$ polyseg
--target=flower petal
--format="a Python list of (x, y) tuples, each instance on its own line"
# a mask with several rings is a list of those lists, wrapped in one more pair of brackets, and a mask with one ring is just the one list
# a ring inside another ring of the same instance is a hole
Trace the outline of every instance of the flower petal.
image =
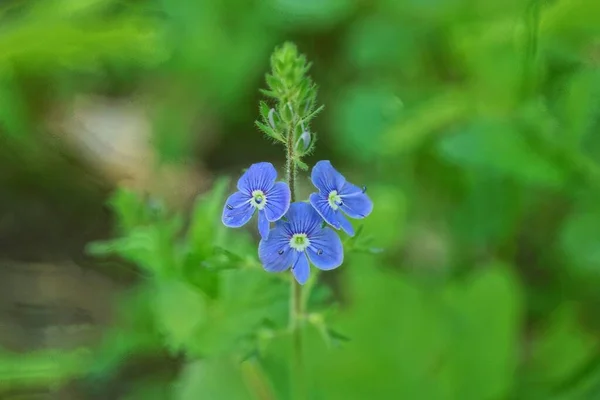
[(329, 228), (327, 226), (309, 237), (310, 243), (307, 253), (310, 260), (316, 267), (322, 270), (330, 270), (338, 267), (342, 264), (344, 256), (343, 251), (343, 246), (341, 240), (336, 232)]
[(291, 234), (300, 233), (304, 233), (308, 235), (321, 227), (322, 220), (319, 214), (310, 204), (303, 202), (295, 202), (290, 205), (289, 211), (286, 214), (288, 229)]
[(305, 253), (300, 253), (293, 267), (292, 268), (292, 272), (296, 280), (299, 284), (304, 285), (308, 279), (310, 274), (310, 269), (307, 257)]
[(313, 193), (309, 196), (309, 200), (312, 206), (325, 222), (337, 229), (341, 229), (341, 225), (336, 214), (338, 213), (331, 208), (327, 199), (325, 196), (319, 193)]
[(272, 164), (267, 162), (259, 162), (251, 165), (238, 181), (237, 186), (240, 191), (250, 194), (255, 190), (261, 190), (265, 193), (272, 188), (277, 177), (277, 172)]
[(238, 191), (234, 193), (228, 197), (225, 203), (225, 208), (227, 208), (231, 210), (231, 208), (239, 208), (244, 205), (249, 204), (251, 197), (251, 196), (244, 193)]
[(263, 212), (262, 210), (258, 212), (258, 228), (261, 238), (266, 239), (268, 238), (269, 234), (270, 225), (264, 211)]
[(240, 227), (247, 223), (251, 218), (254, 212), (254, 207), (251, 206), (249, 202), (250, 198), (245, 194), (241, 192), (237, 192), (228, 197), (228, 198), (223, 209), (222, 217), (222, 221), (225, 226), (235, 228)]
[(277, 182), (266, 194), (266, 205), (264, 210), (267, 219), (272, 222), (280, 219), (288, 210), (290, 206), (291, 193), (288, 185), (283, 182)]
[(373, 203), (369, 197), (364, 193), (362, 189), (355, 185), (346, 182), (346, 183), (342, 189), (340, 196), (342, 200), (340, 207), (349, 217), (359, 219), (364, 218), (372, 212), (373, 208)]
[(265, 270), (272, 272), (281, 272), (292, 266), (296, 260), (297, 254), (298, 252), (290, 248), (289, 243), (289, 239), (284, 228), (280, 225), (271, 230), (267, 239), (262, 239), (259, 244), (258, 250), (259, 258)]
[(337, 213), (337, 215), (336, 216), (341, 226), (341, 229), (346, 232), (349, 236), (354, 236), (355, 232), (353, 227), (352, 225), (345, 216), (341, 213)]
[(323, 193), (327, 194), (334, 190), (339, 192), (345, 183), (345, 178), (336, 170), (333, 167), (329, 161), (325, 160), (326, 161), (319, 161), (313, 168), (311, 174), (311, 178), (313, 185), (319, 189)]

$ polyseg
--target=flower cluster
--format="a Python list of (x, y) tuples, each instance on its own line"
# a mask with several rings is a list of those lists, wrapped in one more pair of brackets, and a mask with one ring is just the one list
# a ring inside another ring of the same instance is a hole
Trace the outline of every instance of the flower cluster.
[(237, 192), (229, 196), (223, 209), (222, 220), (225, 226), (236, 228), (245, 225), (258, 211), (258, 229), (261, 237), (258, 254), (264, 269), (270, 272), (281, 272), (291, 268), (294, 277), (301, 285), (307, 281), (310, 273), (309, 262), (320, 270), (329, 270), (339, 267), (343, 261), (343, 246), (338, 234), (327, 225), (353, 236), (355, 231), (346, 216), (357, 219), (366, 218), (371, 212), (374, 205), (367, 195), (365, 186), (361, 188), (350, 183), (327, 161), (319, 161), (312, 170), (311, 181), (318, 191), (310, 195), (309, 202), (291, 202), (291, 194), (288, 185), (283, 182), (277, 182), (277, 173), (272, 164), (264, 162), (251, 165), (238, 181)]

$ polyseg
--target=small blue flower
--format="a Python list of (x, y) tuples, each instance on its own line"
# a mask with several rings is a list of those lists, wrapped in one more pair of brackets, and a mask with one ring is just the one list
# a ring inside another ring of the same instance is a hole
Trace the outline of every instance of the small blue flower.
[(276, 182), (277, 172), (271, 163), (262, 162), (251, 165), (238, 181), (237, 186), (239, 191), (229, 196), (223, 209), (222, 221), (225, 226), (236, 228), (245, 225), (251, 218), (256, 210), (258, 210), (258, 227), (261, 237), (266, 238), (269, 233), (269, 223), (279, 220), (287, 211), (290, 205), (291, 194), (288, 185), (283, 182)]
[(322, 226), (322, 219), (309, 203), (295, 202), (290, 207), (284, 219), (277, 221), (268, 238), (261, 240), (259, 246), (259, 257), (265, 269), (270, 272), (282, 272), (291, 267), (294, 276), (298, 283), (303, 284), (307, 281), (310, 273), (309, 260), (316, 267), (322, 270), (331, 270), (341, 265), (343, 261), (343, 250), (342, 243), (337, 233), (330, 228)]
[(345, 217), (342, 212), (351, 218), (360, 219), (364, 218), (372, 212), (373, 204), (369, 197), (366, 194), (366, 187), (361, 188), (350, 183), (331, 165), (330, 161), (320, 161), (312, 168), (311, 178), (312, 182), (319, 192), (310, 195), (310, 203), (327, 223), (337, 229), (342, 229), (350, 236), (354, 236), (354, 230), (351, 224)]

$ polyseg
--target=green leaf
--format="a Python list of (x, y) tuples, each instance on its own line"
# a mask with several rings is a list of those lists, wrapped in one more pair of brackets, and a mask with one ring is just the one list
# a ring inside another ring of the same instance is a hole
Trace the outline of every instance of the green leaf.
[(119, 226), (122, 232), (127, 232), (140, 225), (148, 221), (148, 213), (145, 205), (137, 193), (131, 190), (121, 187), (114, 193), (109, 202), (109, 204), (116, 214)]
[(118, 255), (153, 273), (161, 275), (168, 274), (173, 274), (177, 272), (179, 260), (175, 250), (175, 236), (181, 227), (182, 220), (178, 219), (174, 219), (169, 221), (156, 222), (151, 225), (145, 226), (140, 226), (132, 229), (127, 236), (110, 241), (90, 243), (87, 248), (88, 253), (98, 256)]
[(295, 162), (298, 167), (299, 168), (304, 171), (308, 171), (309, 167), (308, 165), (299, 159), (295, 159)]
[(382, 134), (378, 144), (380, 153), (388, 157), (396, 157), (402, 154), (409, 154), (421, 146), (429, 139), (444, 131), (449, 126), (468, 117), (471, 111), (470, 98), (461, 91), (447, 90), (441, 94), (418, 105), (407, 109), (399, 120)]
[(14, 353), (0, 350), (0, 391), (13, 391), (17, 389), (30, 389), (34, 387), (51, 387), (63, 384), (75, 378), (83, 377), (87, 372), (92, 361), (90, 351), (84, 348), (70, 351), (60, 350), (46, 350), (27, 353)]
[(270, 137), (278, 141), (285, 143), (285, 141), (282, 136), (278, 132), (274, 131), (271, 127), (265, 124), (258, 121), (255, 121), (256, 126), (265, 134), (269, 137)]
[(565, 127), (560, 130), (563, 137), (562, 143), (573, 149), (580, 149), (587, 135), (591, 134), (594, 127), (594, 122), (600, 115), (598, 111), (600, 91), (600, 74), (595, 70), (584, 70), (573, 75), (562, 89), (561, 94), (561, 111)]
[(439, 151), (444, 158), (462, 167), (479, 171), (499, 174), (513, 178), (524, 183), (552, 187), (559, 187), (565, 181), (565, 174), (563, 170), (545, 158), (529, 145), (520, 132), (510, 125), (499, 121), (485, 121), (481, 120), (472, 123), (464, 129), (456, 133), (444, 137), (439, 144)]
[(495, 175), (482, 175), (474, 173), (465, 177), (466, 191), (462, 200), (457, 206), (451, 216), (455, 234), (471, 246), (483, 248), (500, 244), (513, 237), (519, 225), (521, 208), (520, 206), (521, 198), (518, 185), (503, 178)]
[(286, 323), (288, 304), (287, 298), (288, 292), (286, 282), (282, 282), (261, 269), (240, 269), (221, 271), (220, 278), (219, 298), (217, 302), (212, 302), (207, 312), (207, 324), (202, 325), (189, 349), (195, 354), (206, 356), (217, 356), (240, 349), (243, 343), (243, 339), (253, 336), (257, 328), (267, 319), (274, 321), (280, 326)]
[(227, 178), (221, 178), (214, 183), (212, 190), (208, 193), (198, 197), (196, 201), (192, 215), (190, 226), (187, 234), (188, 256), (192, 258), (193, 262), (198, 263), (212, 255), (213, 247), (219, 240), (219, 231), (222, 226), (220, 219), (225, 200), (225, 196), (229, 181)]
[[(16, 65), (26, 65), (30, 69), (47, 71), (53, 69), (63, 69), (88, 70), (96, 68), (107, 62), (113, 63), (117, 62), (121, 65), (147, 63), (152, 65), (165, 59), (165, 49), (160, 40), (161, 36), (154, 21), (129, 15), (110, 18), (90, 18), (83, 24), (78, 24), (63, 17), (50, 16), (41, 22), (38, 18), (32, 19), (25, 18), (19, 21), (6, 24), (4, 34), (0, 40), (0, 69)], [(40, 46), (38, 39), (41, 34), (45, 39), (45, 46)]]
[(174, 400), (222, 399), (235, 399), (244, 400), (253, 398), (248, 391), (242, 376), (241, 366), (237, 363), (224, 359), (209, 359), (192, 362), (185, 365), (176, 385), (174, 385)]
[(261, 100), (259, 103), (259, 110), (262, 117), (264, 121), (267, 121), (270, 110), (271, 109), (266, 102)]
[(9, 74), (4, 73), (0, 77), (0, 124), (7, 136), (24, 141), (28, 140), (32, 133), (32, 127), (29, 122), (32, 120), (24, 94), (13, 77)]
[[(405, 238), (408, 213), (408, 202), (406, 194), (395, 185), (370, 185), (367, 193), (372, 199), (375, 206), (372, 213), (359, 227), (362, 236), (369, 235), (373, 235), (373, 242), (371, 246), (387, 248), (402, 243)], [(360, 242), (361, 237), (351, 239), (352, 245), (364, 246), (364, 241)], [(383, 230), (382, 227), (391, 227)]]
[(454, 385), (455, 399), (494, 399), (507, 398), (513, 383), (514, 372), (517, 365), (517, 354), (521, 324), (522, 299), (518, 282), (506, 266), (495, 264), (486, 266), (483, 271), (471, 277), (470, 281), (458, 286), (450, 287), (444, 294), (447, 306), (443, 311), (447, 318), (445, 333), (447, 341), (447, 367), (444, 371)]
[(414, 32), (417, 28), (396, 23), (383, 15), (375, 15), (362, 18), (350, 27), (346, 41), (347, 57), (352, 66), (367, 71), (371, 68), (384, 68), (388, 66), (402, 63), (403, 69), (407, 67), (413, 69), (418, 63), (406, 57), (416, 53), (418, 44), (411, 40), (418, 32)]
[(304, 117), (303, 120), (305, 123), (309, 123), (313, 119), (321, 112), (325, 109), (325, 105), (322, 105), (317, 108)]
[(596, 205), (592, 203), (591, 207), (582, 206), (574, 211), (566, 220), (560, 236), (561, 248), (574, 270), (585, 275), (590, 275), (600, 276), (600, 210), (595, 209)]
[(341, 149), (359, 160), (366, 161), (373, 160), (380, 150), (380, 138), (393, 119), (386, 116), (385, 110), (390, 103), (394, 102), (394, 95), (386, 88), (376, 88), (368, 86), (357, 86), (347, 89), (345, 93), (340, 93), (336, 102), (337, 106), (333, 109), (335, 126), (333, 130), (340, 133), (334, 138)]
[(206, 302), (201, 293), (185, 283), (177, 280), (165, 280), (157, 283), (155, 302), (154, 303), (156, 317), (159, 328), (166, 338), (170, 349), (175, 352), (187, 348), (196, 331), (202, 323), (206, 322)]
[[(296, 27), (302, 27), (303, 31), (328, 27), (349, 16), (355, 8), (357, 4), (351, 0), (304, 0), (299, 2), (292, 0), (269, 0), (264, 3), (269, 6), (269, 11), (267, 15), (273, 20), (272, 23), (285, 26), (289, 28), (290, 25)], [(277, 10), (277, 12), (270, 11), (273, 9)]]
[(525, 377), (526, 381), (535, 386), (552, 386), (569, 378), (593, 357), (598, 345), (598, 341), (592, 333), (585, 332), (579, 321), (578, 308), (575, 304), (564, 303), (560, 308), (555, 311), (535, 335), (536, 339), (532, 341), (531, 358), (528, 368), (528, 372)]
[(327, 349), (320, 338), (308, 342), (309, 350), (307, 361), (312, 378), (318, 382), (322, 377), (327, 376), (327, 383), (320, 387), (323, 399), (357, 399), (366, 398), (383, 399), (394, 398), (417, 399), (460, 399), (454, 396), (444, 396), (447, 384), (440, 379), (438, 373), (440, 364), (447, 362), (442, 352), (446, 332), (436, 311), (438, 297), (435, 290), (423, 290), (405, 274), (392, 273), (384, 268), (378, 268), (365, 257), (365, 262), (352, 268), (347, 268), (344, 275), (347, 291), (352, 298), (335, 317), (335, 327), (353, 339), (340, 349)]

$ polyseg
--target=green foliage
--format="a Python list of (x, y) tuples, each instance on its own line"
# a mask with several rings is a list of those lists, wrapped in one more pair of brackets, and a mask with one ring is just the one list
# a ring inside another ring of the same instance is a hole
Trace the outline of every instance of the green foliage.
[[(322, 276), (314, 273), (305, 290), (308, 313), (303, 329), (311, 399), (590, 400), (600, 399), (600, 320), (597, 315), (600, 281), (600, 210), (597, 202), (600, 183), (600, 51), (600, 5), (599, 1), (377, 0), (366, 2), (343, 0), (170, 1), (53, 0), (15, 3), (0, 13), (4, 33), (0, 39), (0, 126), (3, 181), (55, 190), (66, 200), (85, 189), (69, 181), (75, 170), (45, 126), (47, 108), (68, 103), (81, 92), (143, 97), (153, 129), (152, 143), (162, 162), (203, 166), (217, 174), (275, 154), (251, 132), (253, 122), (272, 142), (293, 144), (295, 166), (306, 170), (314, 159), (330, 159), (346, 171), (349, 181), (365, 184), (376, 208), (352, 238), (344, 238), (346, 259), (342, 268)], [(128, 378), (129, 398), (220, 399), (286, 399), (289, 391), (290, 336), (287, 328), (288, 287), (281, 275), (265, 273), (257, 260), (256, 241), (247, 230), (225, 230), (218, 219), (231, 182), (217, 179), (189, 212), (174, 212), (129, 190), (117, 189), (110, 203), (117, 224), (112, 240), (90, 243), (88, 250), (100, 259), (119, 260), (140, 274), (136, 287), (117, 300), (118, 324), (105, 332), (98, 348), (79, 352), (43, 351), (26, 354), (0, 353), (0, 392), (30, 387), (59, 386), (73, 378), (100, 386), (118, 377), (126, 359), (166, 353), (180, 365), (171, 376)], [(256, 87), (268, 67), (264, 96), (255, 122)], [(313, 186), (300, 178), (297, 191), (308, 194)], [(11, 203), (2, 229), (13, 219)], [(300, 140), (304, 132), (311, 133), (308, 147)]]
[(207, 317), (206, 312), (206, 302), (201, 293), (188, 285), (180, 281), (164, 281), (157, 284), (156, 290), (155, 305), (154, 303), (156, 317), (160, 330), (164, 333), (167, 343), (174, 351), (178, 351), (190, 344), (197, 327), (201, 324), (206, 322)]
[(91, 354), (86, 348), (69, 352), (58, 350), (53, 350), (33, 352), (24, 356), (5, 351), (0, 352), (0, 393), (29, 387), (38, 388), (48, 387), (56, 389), (73, 378), (85, 376), (88, 371), (91, 359)]
[(243, 352), (248, 344), (244, 342), (265, 319), (282, 323), (286, 318), (277, 319), (278, 311), (287, 310), (286, 290), (280, 290), (279, 280), (263, 272), (254, 255), (250, 258), (235, 256), (239, 248), (248, 249), (247, 242), (232, 243), (219, 219), (221, 207), (225, 199), (227, 180), (220, 180), (209, 195), (199, 197), (194, 208), (187, 234), (181, 238), (182, 226), (178, 217), (171, 217), (164, 213), (155, 214), (148, 219), (142, 217), (152, 215), (152, 208), (144, 205), (133, 193), (122, 190), (116, 193), (111, 203), (121, 217), (124, 236), (111, 241), (91, 244), (89, 250), (97, 256), (116, 254), (144, 269), (150, 273), (149, 290), (154, 294), (152, 300), (157, 330), (165, 337), (165, 345), (175, 354), (183, 350), (197, 356), (226, 353), (236, 349)]
[(300, 158), (313, 152), (316, 141), (316, 134), (310, 130), (310, 123), (325, 106), (318, 106), (316, 101), (317, 87), (308, 75), (311, 66), (304, 55), (299, 54), (295, 44), (287, 42), (273, 51), (270, 62), (272, 71), (265, 76), (268, 89), (260, 91), (266, 96), (277, 102), (276, 106), (272, 108), (264, 101), (260, 101), (259, 110), (263, 121), (256, 121), (256, 126), (270, 138), (285, 144), (291, 153), (293, 160), (300, 169), (307, 170), (308, 166)]
[(560, 186), (564, 181), (564, 174), (559, 168), (536, 153), (525, 141), (522, 135), (511, 126), (502, 122), (474, 121), (472, 125), (465, 127), (462, 131), (443, 139), (440, 144), (442, 155), (450, 161), (455, 162), (468, 169), (474, 169), (480, 173), (497, 174), (519, 180), (526, 184), (535, 185), (543, 185), (553, 187)]

